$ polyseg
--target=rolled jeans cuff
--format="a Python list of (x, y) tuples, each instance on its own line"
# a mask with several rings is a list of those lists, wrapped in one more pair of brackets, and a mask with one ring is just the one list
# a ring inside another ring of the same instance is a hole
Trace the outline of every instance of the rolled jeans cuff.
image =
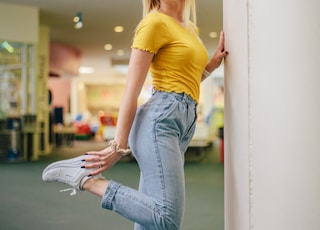
[(114, 181), (110, 180), (106, 189), (106, 191), (103, 197), (102, 196), (101, 204), (102, 208), (109, 209), (107, 210), (112, 210), (112, 202), (117, 192), (117, 191), (121, 185), (118, 183)]

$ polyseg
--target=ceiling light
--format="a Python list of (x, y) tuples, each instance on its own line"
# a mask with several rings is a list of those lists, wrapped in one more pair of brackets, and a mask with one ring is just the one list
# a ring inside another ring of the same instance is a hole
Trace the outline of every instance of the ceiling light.
[(124, 31), (124, 27), (122, 26), (116, 26), (115, 28), (114, 26), (114, 31), (118, 33), (119, 33)]
[(217, 38), (217, 36), (218, 36), (216, 32), (210, 32), (209, 35), (210, 38)]
[(13, 53), (14, 52), (14, 48), (6, 41), (5, 41), (1, 43), (1, 47), (5, 48), (9, 53)]
[(74, 27), (75, 29), (79, 29), (83, 27), (82, 12), (78, 11), (80, 12), (77, 12), (75, 17), (73, 18), (74, 24), (75, 22)]
[(94, 73), (94, 68), (90, 67), (82, 66), (79, 68), (79, 73), (82, 74), (90, 74)]
[(76, 23), (80, 21), (80, 16), (79, 18), (78, 13), (73, 19), (74, 22)]
[(77, 22), (74, 26), (75, 29), (81, 29), (83, 27), (83, 23), (81, 22)]
[(105, 50), (108, 51), (112, 50), (112, 45), (110, 44), (105, 44), (104, 47)]
[(117, 55), (119, 56), (123, 56), (124, 54), (124, 50), (120, 49), (118, 50), (117, 51)]

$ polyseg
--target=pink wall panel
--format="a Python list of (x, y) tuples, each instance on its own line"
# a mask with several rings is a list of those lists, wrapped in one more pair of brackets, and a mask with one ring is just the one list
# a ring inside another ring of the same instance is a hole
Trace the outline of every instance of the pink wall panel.
[(48, 88), (51, 90), (52, 94), (52, 102), (51, 107), (63, 107), (64, 114), (65, 113), (67, 113), (69, 109), (71, 86), (71, 81), (68, 79), (53, 78), (49, 78), (48, 83)]
[(51, 75), (54, 75), (59, 76), (64, 73), (67, 73), (73, 75), (78, 75), (78, 71), (81, 64), (81, 52), (77, 49), (72, 47), (57, 43), (53, 42), (51, 42), (50, 47), (50, 71)]

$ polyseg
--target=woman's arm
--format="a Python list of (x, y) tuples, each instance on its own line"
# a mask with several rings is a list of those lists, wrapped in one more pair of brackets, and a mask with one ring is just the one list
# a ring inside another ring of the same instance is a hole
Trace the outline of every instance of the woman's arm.
[(153, 56), (153, 54), (149, 52), (143, 51), (137, 49), (133, 49), (132, 52), (129, 64), (128, 74), (125, 92), (123, 98), (120, 108), (118, 117), (118, 121), (115, 136), (115, 140), (121, 148), (126, 148), (129, 134), (133, 121), (136, 111), (137, 105), (137, 101), (146, 78)]
[(229, 53), (225, 50), (224, 43), (224, 34), (223, 30), (220, 34), (220, 37), (218, 46), (213, 56), (209, 62), (208, 63), (202, 76), (202, 81), (206, 79), (207, 75), (210, 75), (215, 69), (219, 67), (222, 61), (228, 54)]
[[(120, 106), (116, 130), (114, 139), (120, 148), (125, 149), (127, 148), (128, 138), (130, 131), (135, 115), (137, 107), (137, 101), (146, 78), (153, 56), (153, 54), (149, 52), (143, 51), (137, 49), (133, 49), (130, 58), (126, 86), (121, 105)], [(121, 158), (121, 154), (115, 152), (114, 147), (109, 147), (97, 152), (94, 151), (86, 153), (91, 156), (87, 158), (85, 166), (87, 168), (100, 168), (90, 173), (93, 175), (100, 173), (108, 169), (112, 166)]]

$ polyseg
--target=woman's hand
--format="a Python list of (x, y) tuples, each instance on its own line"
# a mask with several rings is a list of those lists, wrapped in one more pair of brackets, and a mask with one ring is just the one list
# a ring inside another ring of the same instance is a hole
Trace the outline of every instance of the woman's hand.
[(110, 168), (117, 162), (121, 159), (122, 155), (116, 152), (114, 148), (110, 146), (100, 151), (92, 151), (85, 153), (90, 156), (86, 158), (84, 167), (87, 168), (96, 168), (98, 169), (94, 171), (90, 174), (93, 176), (98, 174)]
[(224, 33), (223, 30), (220, 34), (220, 37), (218, 47), (217, 47), (215, 52), (213, 56), (207, 66), (207, 68), (206, 66), (207, 71), (211, 72), (215, 70), (215, 69), (219, 67), (222, 61), (228, 54), (229, 53), (225, 50), (224, 43)]

